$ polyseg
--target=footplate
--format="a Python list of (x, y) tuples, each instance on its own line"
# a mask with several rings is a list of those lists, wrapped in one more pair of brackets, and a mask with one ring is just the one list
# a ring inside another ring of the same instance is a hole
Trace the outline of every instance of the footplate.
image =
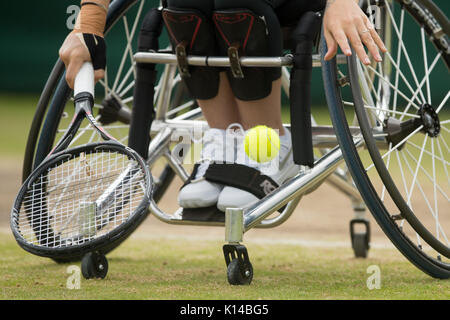
[(205, 223), (216, 223), (225, 224), (225, 213), (221, 211), (215, 206), (200, 208), (194, 208), (190, 209), (184, 208), (181, 214), (183, 222), (184, 221), (198, 222)]

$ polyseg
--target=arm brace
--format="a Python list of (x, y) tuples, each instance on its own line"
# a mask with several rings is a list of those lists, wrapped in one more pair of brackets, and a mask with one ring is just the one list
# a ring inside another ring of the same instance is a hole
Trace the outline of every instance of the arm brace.
[(106, 65), (106, 44), (103, 35), (106, 22), (107, 9), (109, 5), (110, 0), (82, 0), (81, 5), (82, 5), (80, 13), (77, 19), (73, 33), (77, 34), (81, 42), (86, 46), (89, 51), (93, 65), (94, 70), (105, 69)]

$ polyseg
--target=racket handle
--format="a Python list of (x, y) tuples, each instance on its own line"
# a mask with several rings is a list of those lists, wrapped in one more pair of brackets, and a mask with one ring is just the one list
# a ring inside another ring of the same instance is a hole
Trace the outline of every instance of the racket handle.
[(94, 90), (95, 86), (94, 71), (93, 66), (91, 62), (85, 62), (78, 73), (75, 79), (74, 88), (74, 96), (76, 96), (81, 93), (90, 93), (94, 98)]

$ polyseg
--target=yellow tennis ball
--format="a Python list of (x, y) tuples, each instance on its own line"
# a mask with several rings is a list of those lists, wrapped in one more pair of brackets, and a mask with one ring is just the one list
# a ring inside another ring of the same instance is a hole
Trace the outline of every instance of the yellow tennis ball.
[(245, 147), (245, 151), (248, 157), (253, 160), (262, 163), (270, 161), (275, 158), (278, 154), (280, 147), (280, 139), (276, 131), (273, 129), (263, 125), (259, 125), (250, 129), (247, 133), (244, 141)]

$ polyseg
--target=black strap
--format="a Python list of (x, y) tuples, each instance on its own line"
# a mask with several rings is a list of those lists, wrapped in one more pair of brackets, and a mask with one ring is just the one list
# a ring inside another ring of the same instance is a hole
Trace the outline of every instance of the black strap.
[(88, 49), (90, 54), (94, 70), (103, 69), (103, 71), (106, 67), (106, 43), (103, 37), (97, 36), (98, 35), (84, 33), (83, 38)]
[(198, 169), (200, 165), (199, 163), (196, 163), (194, 166), (193, 170), (191, 174), (187, 180), (184, 183), (180, 189), (180, 190), (184, 188), (185, 186), (189, 184), (194, 180), (197, 173)]
[(204, 177), (209, 181), (241, 189), (249, 192), (261, 199), (280, 186), (271, 178), (263, 174), (256, 169), (244, 165), (236, 164), (213, 164), (215, 163), (209, 165)]

